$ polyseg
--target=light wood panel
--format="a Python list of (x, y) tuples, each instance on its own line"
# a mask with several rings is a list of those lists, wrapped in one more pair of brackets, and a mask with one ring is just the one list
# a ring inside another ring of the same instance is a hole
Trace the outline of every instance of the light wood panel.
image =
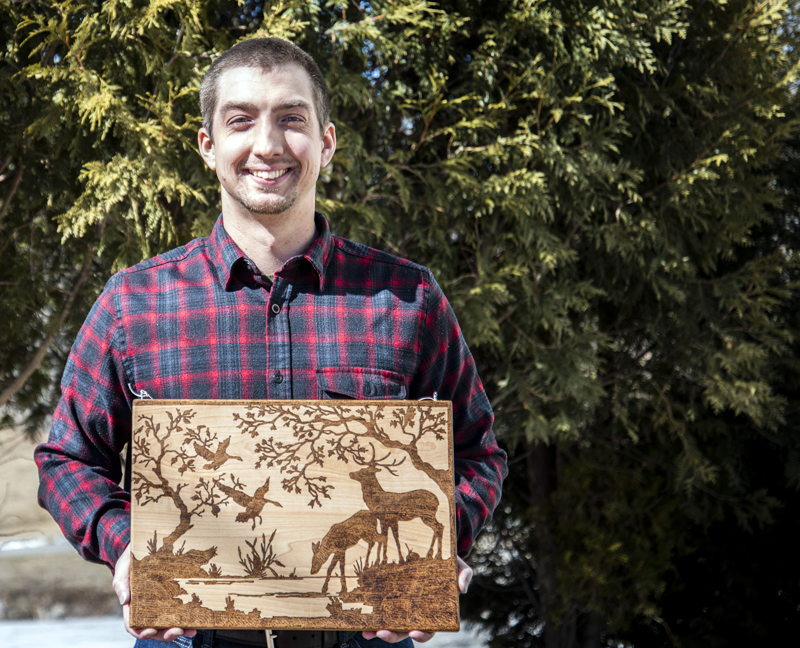
[(286, 401), (136, 400), (133, 409), (131, 623), (132, 627), (458, 630), (451, 403), (443, 401)]

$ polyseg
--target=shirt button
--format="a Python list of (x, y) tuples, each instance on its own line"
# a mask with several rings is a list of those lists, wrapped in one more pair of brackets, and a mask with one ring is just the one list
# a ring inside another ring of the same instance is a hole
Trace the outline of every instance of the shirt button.
[(279, 313), (281, 309), (280, 305), (273, 303), (271, 307), (271, 310), (273, 314), (277, 314)]
[(274, 382), (278, 384), (282, 383), (283, 379), (283, 377), (280, 371), (276, 371), (273, 377)]

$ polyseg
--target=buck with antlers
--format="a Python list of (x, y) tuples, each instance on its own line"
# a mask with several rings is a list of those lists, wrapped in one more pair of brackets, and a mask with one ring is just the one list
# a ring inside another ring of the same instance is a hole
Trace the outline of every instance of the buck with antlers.
[(341, 593), (346, 593), (345, 566), (345, 556), (347, 549), (356, 545), (360, 540), (364, 540), (368, 545), (365, 566), (367, 565), (372, 547), (377, 543), (376, 556), (376, 563), (379, 559), (381, 546), (383, 546), (384, 562), (386, 558), (386, 532), (380, 533), (377, 523), (377, 517), (372, 511), (360, 511), (344, 521), (333, 525), (321, 541), (312, 544), (313, 555), (311, 573), (316, 574), (332, 553), (333, 559), (328, 569), (326, 578), (321, 593), (326, 594), (331, 575), (336, 564), (340, 564), (341, 582)]
[(369, 509), (381, 520), (384, 533), (392, 532), (396, 542), (400, 563), (405, 563), (400, 547), (398, 529), (398, 521), (409, 521), (420, 518), (423, 523), (433, 530), (434, 535), (426, 557), (429, 558), (433, 555), (434, 547), (438, 541), (437, 559), (442, 557), (443, 525), (437, 520), (436, 515), (439, 508), (439, 499), (432, 493), (425, 490), (418, 490), (402, 493), (387, 492), (381, 486), (376, 476), (379, 471), (378, 465), (370, 465), (358, 471), (349, 473), (350, 478), (360, 482), (364, 500)]

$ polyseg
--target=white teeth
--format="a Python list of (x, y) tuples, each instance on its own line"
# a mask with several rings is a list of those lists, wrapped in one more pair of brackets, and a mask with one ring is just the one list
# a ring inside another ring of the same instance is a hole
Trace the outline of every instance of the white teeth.
[(283, 175), (289, 171), (289, 169), (280, 169), (282, 170), (270, 171), (265, 171), (251, 170), (252, 175), (264, 179), (275, 179)]

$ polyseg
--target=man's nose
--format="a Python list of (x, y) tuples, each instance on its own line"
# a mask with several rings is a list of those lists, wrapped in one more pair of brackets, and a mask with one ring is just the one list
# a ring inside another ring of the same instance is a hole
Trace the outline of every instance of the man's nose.
[(267, 120), (263, 120), (254, 131), (253, 153), (260, 157), (270, 157), (283, 154), (284, 144), (283, 130), (277, 125)]

